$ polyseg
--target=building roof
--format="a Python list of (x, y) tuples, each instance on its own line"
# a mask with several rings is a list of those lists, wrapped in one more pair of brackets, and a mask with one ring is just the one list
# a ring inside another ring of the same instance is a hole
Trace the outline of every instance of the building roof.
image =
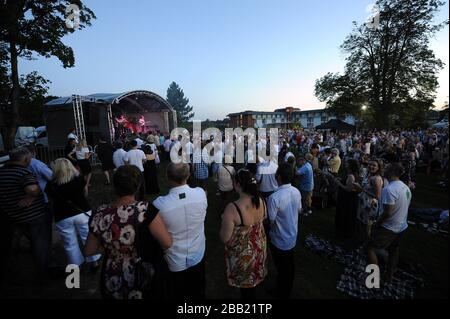
[[(248, 110), (243, 112), (231, 113), (227, 115), (228, 117), (232, 116), (247, 115), (251, 115), (256, 114), (254, 115), (261, 114), (286, 114), (286, 109), (276, 109), (276, 110), (272, 112), (268, 111), (252, 111)], [(301, 110), (298, 108), (293, 108), (293, 113), (307, 114), (309, 113), (320, 112), (324, 112), (328, 113), (330, 112), (326, 109), (319, 109), (305, 110)]]

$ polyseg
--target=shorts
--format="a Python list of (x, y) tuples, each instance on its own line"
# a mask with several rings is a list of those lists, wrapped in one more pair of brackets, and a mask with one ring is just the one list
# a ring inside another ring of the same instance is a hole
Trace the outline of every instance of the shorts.
[(397, 250), (399, 246), (402, 238), (405, 231), (399, 233), (395, 233), (390, 230), (380, 226), (376, 226), (372, 231), (368, 244), (368, 249), (384, 249), (388, 251), (392, 251)]
[(302, 208), (310, 208), (312, 205), (312, 197), (313, 193), (312, 191), (308, 192), (304, 191), (300, 191), (302, 199), (302, 203), (303, 203), (307, 206)]

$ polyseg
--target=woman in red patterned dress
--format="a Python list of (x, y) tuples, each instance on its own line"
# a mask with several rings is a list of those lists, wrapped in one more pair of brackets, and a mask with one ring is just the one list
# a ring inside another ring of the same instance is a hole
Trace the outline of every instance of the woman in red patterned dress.
[(257, 181), (249, 170), (241, 169), (235, 176), (234, 186), (239, 195), (239, 199), (235, 202), (228, 204), (222, 216), (222, 223), (220, 233), (221, 240), (225, 243), (225, 256), (228, 285), (240, 288), (243, 299), (255, 299), (256, 295), (256, 288), (264, 279), (267, 273), (266, 261), (267, 257), (267, 243), (266, 234), (264, 229), (263, 222), (267, 215), (265, 203), (258, 191)]

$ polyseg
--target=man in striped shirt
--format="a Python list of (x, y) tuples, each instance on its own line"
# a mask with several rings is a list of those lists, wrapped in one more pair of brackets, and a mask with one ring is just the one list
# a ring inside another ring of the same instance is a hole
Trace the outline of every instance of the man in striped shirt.
[[(3, 229), (5, 233), (12, 234), (12, 227), (20, 229), (23, 234), (30, 240), (34, 259), (38, 271), (39, 279), (47, 272), (49, 264), (51, 243), (51, 228), (52, 226), (51, 215), (45, 208), (45, 203), (44, 196), (35, 177), (31, 171), (27, 169), (33, 157), (27, 148), (22, 147), (12, 150), (9, 155), (10, 160), (4, 167), (0, 168), (0, 211)], [(11, 236), (7, 236), (6, 241), (2, 244), (6, 245), (6, 256), (10, 246)]]

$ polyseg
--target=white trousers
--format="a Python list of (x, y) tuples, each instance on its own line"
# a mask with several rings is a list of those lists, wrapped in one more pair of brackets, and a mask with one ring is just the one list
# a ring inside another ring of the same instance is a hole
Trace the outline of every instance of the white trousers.
[[(82, 213), (77, 215), (67, 218), (56, 223), (56, 227), (62, 238), (63, 242), (64, 248), (66, 252), (68, 264), (73, 264), (80, 265), (86, 261), (89, 262), (93, 262), (99, 260), (101, 256), (100, 254), (88, 257), (85, 258), (83, 254), (80, 249), (79, 241), (78, 240), (78, 235), (81, 239), (84, 246), (88, 235), (89, 229), (88, 224), (89, 218), (86, 214)], [(88, 214), (92, 213), (89, 210)]]

